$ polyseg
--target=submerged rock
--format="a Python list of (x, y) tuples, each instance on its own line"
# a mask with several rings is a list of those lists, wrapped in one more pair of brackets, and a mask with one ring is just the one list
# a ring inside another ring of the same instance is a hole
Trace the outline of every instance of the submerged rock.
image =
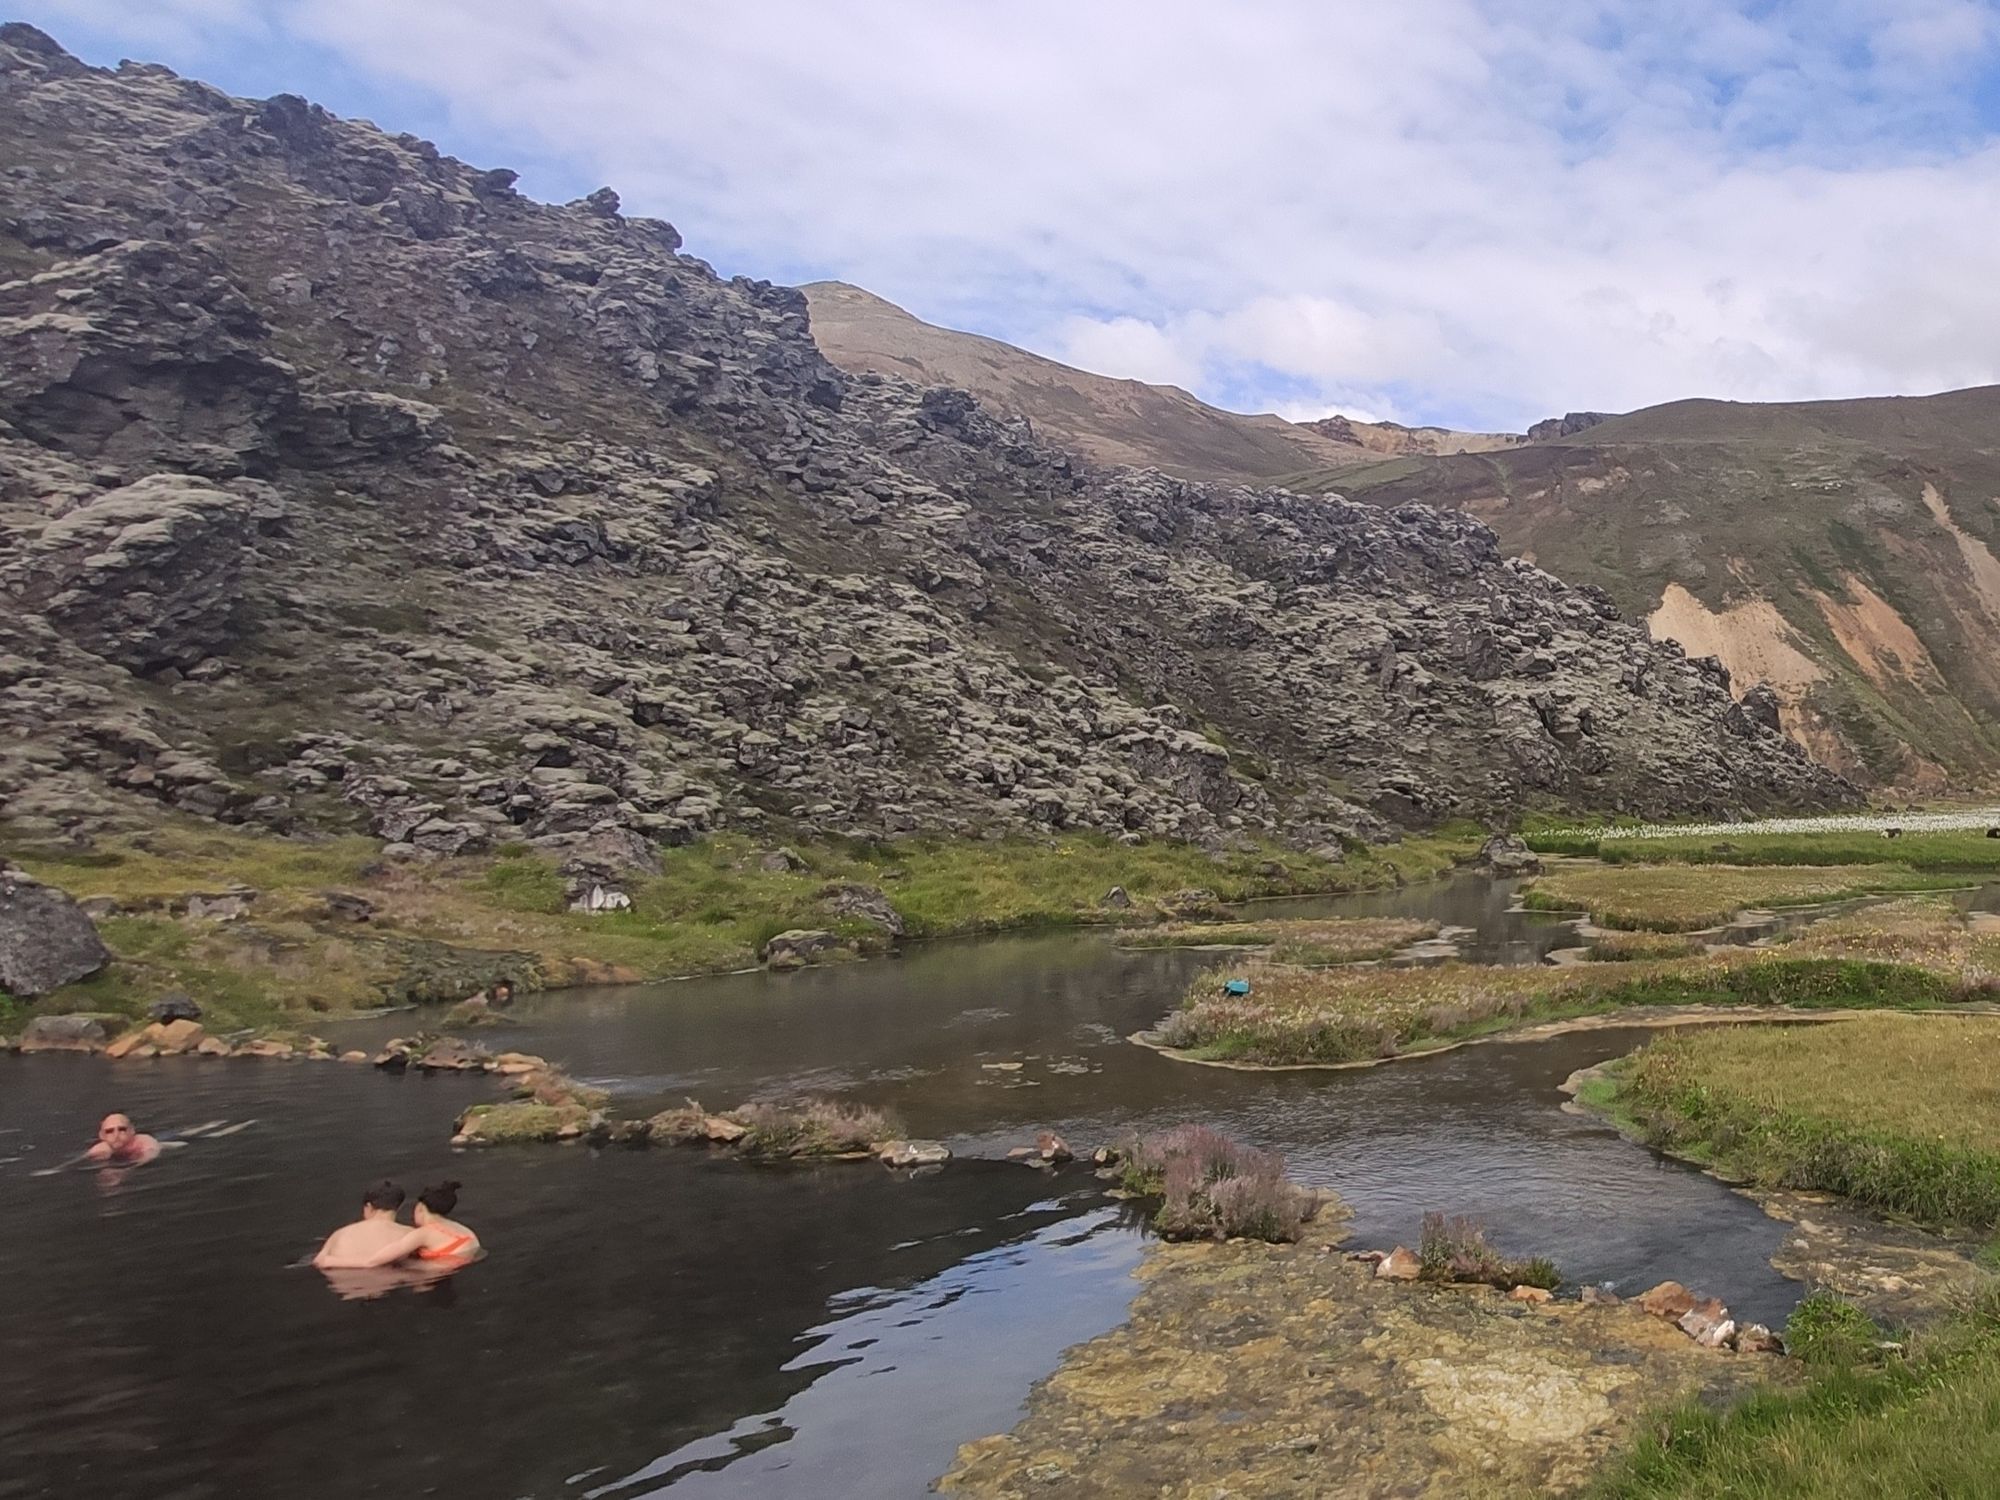
[(21, 999), (32, 999), (96, 974), (112, 959), (89, 916), (64, 891), (43, 884), (11, 864), (0, 864), (0, 990)]
[(913, 1167), (943, 1163), (950, 1159), (951, 1151), (941, 1142), (926, 1140), (894, 1140), (882, 1144), (877, 1154), (878, 1160), (891, 1167)]

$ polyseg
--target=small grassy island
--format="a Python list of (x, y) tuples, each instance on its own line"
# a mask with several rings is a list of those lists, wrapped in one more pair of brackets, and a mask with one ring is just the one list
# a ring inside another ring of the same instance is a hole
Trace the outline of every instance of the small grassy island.
[(1355, 1064), (1418, 1053), (1531, 1025), (1624, 1014), (1634, 1021), (1658, 1020), (1661, 1008), (1782, 1007), (1810, 1010), (1946, 1008), (2000, 999), (2000, 933), (1988, 932), (1943, 896), (1904, 898), (1812, 924), (1776, 946), (1722, 948), (1693, 955), (1556, 967), (1503, 967), (1456, 963), (1383, 971), (1350, 968), (1310, 969), (1258, 959), (1236, 969), (1250, 984), (1248, 995), (1220, 993), (1212, 974), (1195, 978), (1182, 1005), (1158, 1026), (1155, 1043), (1194, 1060), (1270, 1066)]

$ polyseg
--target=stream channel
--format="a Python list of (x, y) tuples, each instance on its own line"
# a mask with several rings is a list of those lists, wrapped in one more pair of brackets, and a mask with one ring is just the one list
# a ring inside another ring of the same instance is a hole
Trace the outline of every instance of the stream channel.
[[(532, 997), (486, 1042), (541, 1053), (616, 1094), (619, 1114), (643, 1114), (691, 1095), (718, 1109), (755, 1097), (822, 1091), (893, 1108), (913, 1135), (947, 1140), (958, 1160), (915, 1176), (864, 1163), (764, 1170), (690, 1151), (536, 1147), (453, 1153), (446, 1144), (457, 1113), (497, 1092), (487, 1077), (393, 1077), (350, 1066), (175, 1059), (127, 1065), (65, 1055), (0, 1058), (0, 1496), (170, 1500), (438, 1495), (464, 1500), (920, 1497), (963, 1441), (1013, 1426), (1030, 1389), (1067, 1348), (1121, 1322), (1146, 1236), (1085, 1163), (1045, 1173), (1003, 1159), (1044, 1127), (1084, 1151), (1131, 1130), (1198, 1120), (1286, 1156), (1296, 1179), (1336, 1189), (1354, 1209), (1353, 1244), (1413, 1243), (1426, 1209), (1481, 1217), (1506, 1251), (1550, 1254), (1569, 1278), (1634, 1292), (1673, 1276), (1721, 1296), (1739, 1315), (1779, 1324), (1802, 1290), (1769, 1267), (1783, 1227), (1723, 1186), (1558, 1108), (1565, 1075), (1635, 1046), (1633, 1029), (1476, 1046), (1374, 1069), (1259, 1073), (1183, 1065), (1124, 1040), (1169, 1010), (1196, 971), (1229, 962), (1214, 952), (1120, 950), (1103, 931), (920, 944), (894, 960)], [(492, 1254), (430, 1291), (343, 1302), (301, 1260), (383, 1175), (416, 1187), (449, 1175)], [(1510, 883), (1465, 877), (1397, 892), (1273, 905), (1287, 915), (1408, 914), (1467, 928), (1466, 958), (1527, 963), (1576, 940), (1564, 919), (1515, 911)], [(255, 1123), (130, 1172), (30, 1175), (87, 1144), (99, 1114), (115, 1107), (154, 1130), (216, 1119)], [(359, 1046), (411, 1025), (403, 1015), (328, 1030)]]

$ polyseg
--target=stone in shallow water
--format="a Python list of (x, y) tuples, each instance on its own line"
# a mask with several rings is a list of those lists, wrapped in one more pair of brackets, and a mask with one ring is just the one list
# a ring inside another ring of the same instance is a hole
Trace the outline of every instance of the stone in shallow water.
[(951, 1153), (943, 1143), (929, 1140), (896, 1140), (883, 1143), (878, 1152), (878, 1159), (890, 1167), (912, 1167), (941, 1163), (950, 1159)]

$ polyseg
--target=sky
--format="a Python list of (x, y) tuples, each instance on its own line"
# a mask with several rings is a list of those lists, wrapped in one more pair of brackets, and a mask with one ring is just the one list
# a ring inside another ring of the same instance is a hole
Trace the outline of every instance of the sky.
[(534, 196), (565, 201), (608, 183), (631, 211), (666, 218), (719, 270), (790, 282), (836, 277), (865, 287), (936, 323), (982, 332), (1104, 374), (1177, 384), (1227, 408), (1508, 430), (1572, 409), (1622, 410), (1690, 396), (1774, 400), (1923, 392), (2000, 381), (2000, 0), (1817, 0), (1806, 4), (1581, 0), (826, 0), (16, 0), (9, 8), (93, 63), (154, 60), (247, 97), (287, 91), (428, 139), (478, 166), (513, 166)]

